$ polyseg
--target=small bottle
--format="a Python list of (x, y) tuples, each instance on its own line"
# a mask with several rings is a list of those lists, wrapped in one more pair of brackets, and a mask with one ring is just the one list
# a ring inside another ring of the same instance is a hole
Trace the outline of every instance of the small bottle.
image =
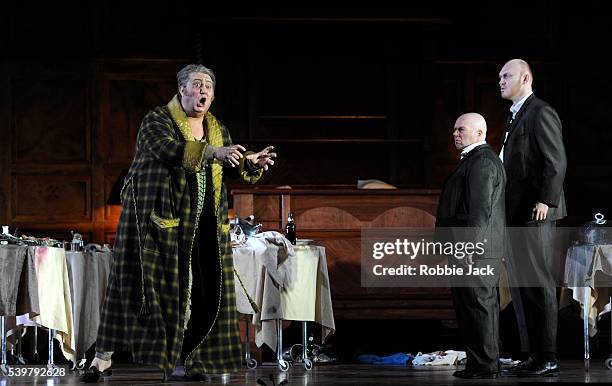
[(296, 233), (296, 226), (293, 219), (293, 214), (289, 212), (288, 216), (288, 220), (285, 229), (285, 237), (292, 243), (290, 244), (296, 245), (297, 234)]
[(84, 245), (83, 241), (82, 236), (80, 233), (76, 233), (73, 231), (71, 231), (73, 238), (71, 242), (70, 249), (70, 251), (79, 252), (77, 251), (82, 251)]
[[(9, 230), (9, 226), (2, 226), (2, 234), (7, 236), (10, 235)], [(3, 240), (3, 241), (0, 242), (1, 245), (8, 245), (8, 241)]]

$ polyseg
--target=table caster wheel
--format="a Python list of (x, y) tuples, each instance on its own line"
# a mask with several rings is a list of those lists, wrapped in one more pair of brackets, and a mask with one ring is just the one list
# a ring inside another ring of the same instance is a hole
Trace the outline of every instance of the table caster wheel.
[(312, 361), (309, 358), (305, 358), (303, 364), (304, 368), (306, 371), (310, 371), (312, 369), (313, 365)]
[(286, 361), (282, 359), (278, 361), (278, 368), (283, 372), (284, 372), (288, 371), (289, 367), (289, 363)]
[(606, 368), (611, 369), (612, 369), (612, 357), (606, 359), (605, 364)]
[(83, 359), (78, 360), (76, 366), (77, 369), (79, 370), (83, 370), (85, 366), (87, 359), (85, 358), (81, 358)]
[(253, 358), (249, 358), (247, 361), (246, 366), (247, 364), (247, 368), (252, 369), (253, 369), (257, 368), (258, 364), (256, 360)]

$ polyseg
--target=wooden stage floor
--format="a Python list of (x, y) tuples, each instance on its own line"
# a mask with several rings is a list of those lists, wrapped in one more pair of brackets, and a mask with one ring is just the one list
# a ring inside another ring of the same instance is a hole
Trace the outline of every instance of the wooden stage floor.
[[(280, 372), (276, 366), (261, 366), (254, 370), (246, 370), (226, 376), (215, 376), (205, 382), (161, 382), (158, 372), (136, 367), (118, 367), (111, 376), (100, 381), (105, 384), (128, 385), (176, 385), (197, 384), (220, 385), (263, 385), (276, 386), (286, 379), (286, 386), (319, 385), (349, 385), (354, 386), (369, 385), (373, 386), (396, 385), (444, 385), (487, 384), (511, 385), (521, 383), (533, 384), (550, 383), (612, 383), (612, 371), (605, 368), (601, 360), (592, 360), (590, 372), (585, 372), (582, 361), (561, 361), (561, 376), (553, 378), (527, 378), (503, 377), (493, 380), (464, 380), (453, 377), (452, 373), (458, 368), (453, 366), (433, 367), (416, 367), (365, 365), (354, 364), (340, 365), (320, 365), (307, 372), (301, 366), (293, 365), (287, 373)], [(61, 385), (82, 384), (78, 375), (71, 373), (63, 377), (48, 378), (8, 377), (0, 378), (0, 386), (17, 385)]]

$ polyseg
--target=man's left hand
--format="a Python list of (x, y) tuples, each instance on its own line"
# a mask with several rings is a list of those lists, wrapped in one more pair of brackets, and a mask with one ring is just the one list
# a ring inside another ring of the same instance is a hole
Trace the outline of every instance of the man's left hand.
[(542, 221), (546, 220), (547, 213), (549, 208), (548, 205), (547, 205), (543, 203), (537, 202), (534, 207), (532, 213), (532, 219), (536, 221)]
[(257, 168), (261, 169), (268, 170), (269, 166), (274, 165), (274, 159), (277, 155), (276, 153), (270, 151), (274, 150), (274, 146), (267, 146), (266, 148), (259, 152), (247, 155), (246, 158)]
[(465, 261), (467, 265), (472, 265), (474, 264), (473, 255), (471, 254), (469, 254), (465, 256)]

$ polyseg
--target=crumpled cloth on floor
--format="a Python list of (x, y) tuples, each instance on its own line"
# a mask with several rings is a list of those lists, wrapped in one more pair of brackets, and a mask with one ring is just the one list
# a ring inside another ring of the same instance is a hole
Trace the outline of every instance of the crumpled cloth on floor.
[(424, 365), (427, 366), (450, 365), (457, 365), (459, 361), (460, 361), (466, 358), (466, 353), (463, 351), (448, 350), (446, 351), (438, 351), (430, 353), (424, 354), (419, 352), (416, 357), (412, 361), (412, 366), (420, 366)]
[(362, 363), (383, 365), (384, 364), (400, 365), (404, 365), (410, 360), (414, 358), (411, 354), (400, 353), (396, 353), (390, 356), (383, 356), (385, 357), (369, 354), (365, 354), (357, 356), (357, 360)]
[(513, 366), (518, 364), (522, 362), (519, 360), (514, 360), (511, 358), (499, 358), (499, 361), (502, 365)]

